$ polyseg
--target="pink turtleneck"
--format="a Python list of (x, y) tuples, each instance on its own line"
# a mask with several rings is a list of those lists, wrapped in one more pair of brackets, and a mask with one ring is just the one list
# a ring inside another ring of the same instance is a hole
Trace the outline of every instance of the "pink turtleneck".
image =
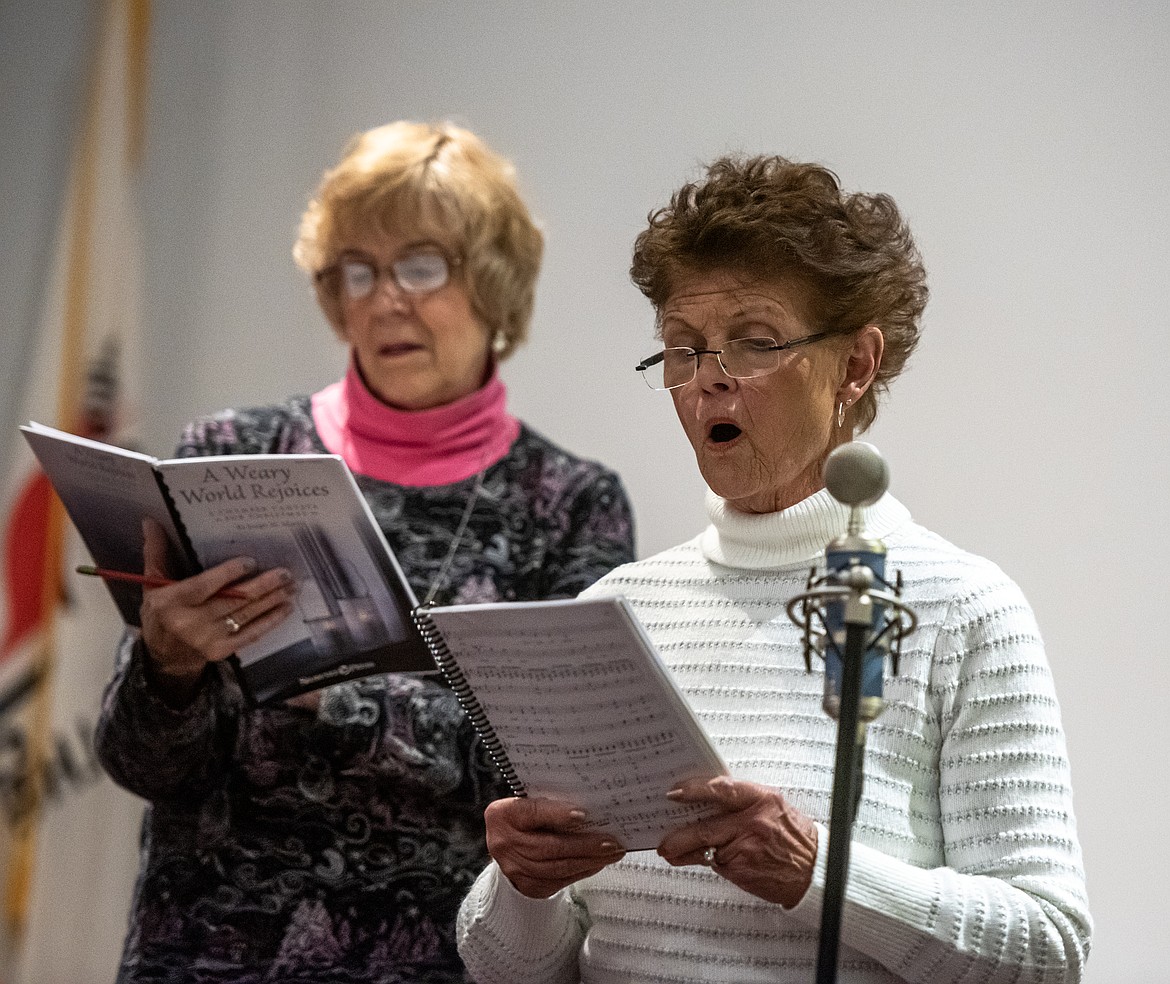
[(466, 397), (438, 407), (417, 411), (402, 411), (386, 405), (368, 390), (352, 362), (344, 378), (312, 396), (312, 418), (322, 442), (330, 452), (341, 456), (354, 472), (397, 484), (411, 486), (444, 485), (462, 481), (503, 458), (519, 434), (520, 422), (506, 411), (506, 388), (495, 370), (485, 385)]

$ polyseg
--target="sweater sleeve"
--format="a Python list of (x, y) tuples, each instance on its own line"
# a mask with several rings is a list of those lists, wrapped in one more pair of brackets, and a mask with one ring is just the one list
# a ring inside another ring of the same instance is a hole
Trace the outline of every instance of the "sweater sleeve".
[[(841, 942), (872, 957), (901, 978), (915, 984), (1026, 982), (1033, 984), (1074, 984), (1081, 979), (1089, 948), (1091, 928), (1074, 817), (1066, 746), (1053, 684), (1033, 615), (1018, 588), (1001, 575), (975, 586), (953, 602), (935, 646), (931, 690), (942, 728), (938, 761), (939, 809), (947, 865), (927, 870), (890, 857), (865, 844), (853, 843)], [(810, 925), (818, 925), (824, 896), (824, 845), (811, 889), (792, 913)]]
[(492, 861), (479, 876), (461, 906), (456, 928), (459, 953), (472, 979), (479, 984), (575, 984), (579, 981), (578, 956), (585, 937), (585, 912), (572, 899), (568, 888), (547, 899), (530, 899), (514, 888)]
[(235, 724), (231, 696), (232, 684), (223, 678), (220, 667), (210, 667), (197, 694), (189, 704), (181, 708), (172, 707), (155, 692), (147, 676), (145, 648), (135, 632), (127, 632), (119, 649), (117, 669), (105, 692), (95, 735), (95, 749), (105, 771), (122, 787), (146, 800), (180, 802), (199, 797), (216, 782), (230, 754)]

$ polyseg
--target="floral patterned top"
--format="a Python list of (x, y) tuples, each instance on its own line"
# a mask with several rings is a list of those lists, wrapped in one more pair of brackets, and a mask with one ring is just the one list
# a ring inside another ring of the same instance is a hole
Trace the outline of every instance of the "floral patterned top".
[[(459, 903), (487, 860), (482, 813), (489, 800), (506, 793), (451, 692), (435, 680), (384, 674), (323, 690), (318, 711), (286, 704), (249, 709), (231, 672), (218, 664), (189, 706), (173, 708), (151, 689), (141, 640), (127, 636), (105, 697), (96, 740), (101, 761), (115, 781), (147, 800), (140, 870), (118, 982), (421, 982), (465, 981), (452, 936)], [(439, 604), (570, 597), (634, 555), (630, 502), (616, 474), (565, 452), (525, 426), (505, 457), (488, 468), (447, 577), (433, 598)], [(359, 484), (417, 596), (424, 599), (442, 565), (477, 480), (436, 487), (404, 487), (358, 475)], [(304, 396), (275, 407), (227, 411), (188, 426), (178, 455), (324, 452)]]

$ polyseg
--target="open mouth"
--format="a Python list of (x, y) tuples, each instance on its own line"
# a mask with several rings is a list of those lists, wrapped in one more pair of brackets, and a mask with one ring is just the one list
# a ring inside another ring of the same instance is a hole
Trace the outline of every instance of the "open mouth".
[(709, 435), (709, 439), (714, 443), (720, 444), (732, 441), (742, 433), (741, 429), (733, 424), (727, 423), (717, 423), (710, 428)]
[(382, 356), (389, 357), (401, 356), (413, 352), (421, 350), (422, 346), (412, 343), (396, 343), (382, 346), (379, 351)]

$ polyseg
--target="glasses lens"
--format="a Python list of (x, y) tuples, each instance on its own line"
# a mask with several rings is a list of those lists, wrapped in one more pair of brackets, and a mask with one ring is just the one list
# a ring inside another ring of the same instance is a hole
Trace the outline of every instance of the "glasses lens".
[(373, 290), (377, 275), (374, 266), (366, 261), (356, 260), (345, 260), (340, 265), (342, 288), (348, 298), (355, 300), (362, 299), (370, 295)]
[(686, 384), (694, 378), (696, 371), (696, 358), (695, 351), (688, 347), (673, 347), (664, 349), (662, 353), (663, 359), (660, 365), (662, 372), (662, 384), (660, 388), (670, 389)]
[(734, 378), (748, 378), (768, 374), (778, 369), (781, 352), (775, 350), (777, 342), (769, 337), (751, 337), (731, 340), (724, 345), (720, 359), (726, 373)]
[(445, 256), (435, 252), (420, 252), (407, 255), (395, 262), (392, 266), (395, 281), (402, 290), (411, 293), (424, 293), (437, 290), (446, 284), (449, 278), (449, 265)]
[(694, 353), (690, 348), (667, 348), (642, 362), (641, 374), (648, 387), (657, 390), (671, 389), (689, 382), (695, 375), (695, 364)]

